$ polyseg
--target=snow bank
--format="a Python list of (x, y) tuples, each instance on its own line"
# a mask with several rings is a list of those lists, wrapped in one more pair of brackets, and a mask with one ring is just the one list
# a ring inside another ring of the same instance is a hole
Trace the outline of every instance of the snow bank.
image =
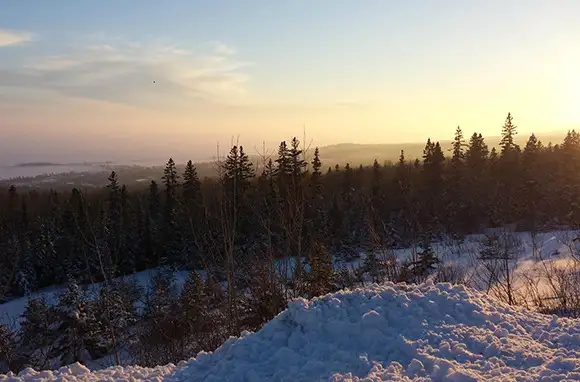
[(55, 380), (78, 381), (124, 381), (128, 380), (167, 381), (384, 381), (506, 381), (510, 380), (531, 381), (580, 380), (580, 321), (546, 316), (502, 304), (477, 291), (447, 284), (408, 286), (389, 283), (351, 291), (344, 291), (307, 301), (302, 299), (292, 302), (288, 308), (255, 334), (243, 333), (241, 338), (232, 338), (213, 353), (202, 353), (187, 362), (150, 369), (137, 367), (115, 368), (92, 372), (78, 364), (52, 372), (25, 370), (18, 376), (11, 375), (0, 377), (0, 381), (50, 381)]

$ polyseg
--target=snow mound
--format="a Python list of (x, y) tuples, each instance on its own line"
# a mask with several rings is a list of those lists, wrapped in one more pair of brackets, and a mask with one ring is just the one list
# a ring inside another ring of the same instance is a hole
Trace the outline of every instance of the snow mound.
[(397, 285), (388, 283), (350, 291), (343, 291), (307, 301), (302, 299), (290, 303), (289, 308), (280, 314), (257, 333), (243, 333), (240, 338), (231, 338), (213, 353), (201, 353), (191, 360), (150, 369), (137, 367), (115, 368), (92, 372), (78, 364), (52, 372), (26, 370), (17, 375), (0, 376), (2, 381), (50, 381), (54, 380), (111, 381), (145, 380), (150, 381), (469, 381), (541, 381), (580, 380), (580, 321), (536, 314), (521, 308), (510, 307), (474, 290), (449, 284)]

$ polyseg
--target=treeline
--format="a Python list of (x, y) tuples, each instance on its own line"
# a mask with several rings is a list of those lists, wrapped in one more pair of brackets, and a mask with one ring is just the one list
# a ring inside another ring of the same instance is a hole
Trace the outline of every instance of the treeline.
[[(24, 367), (47, 368), (109, 356), (111, 364), (135, 363), (148, 366), (183, 360), (202, 350), (213, 350), (231, 335), (238, 335), (243, 330), (256, 330), (284, 308), (288, 300), (299, 296), (308, 298), (369, 281), (422, 281), (436, 270), (435, 281), (464, 282), (459, 270), (441, 262), (429, 244), (431, 240), (443, 238), (457, 239), (486, 227), (513, 225), (536, 233), (554, 224), (578, 226), (580, 187), (580, 134), (570, 131), (562, 143), (544, 145), (532, 135), (523, 149), (514, 144), (516, 129), (509, 114), (503, 126), (500, 149), (488, 149), (482, 134), (475, 133), (466, 140), (458, 127), (452, 151), (447, 157), (438, 142), (427, 141), (422, 159), (407, 160), (402, 152), (398, 163), (355, 168), (334, 166), (323, 169), (318, 148), (308, 157), (297, 138), (280, 144), (277, 155), (263, 158), (259, 175), (241, 146), (234, 146), (216, 169), (218, 177), (201, 181), (194, 164), (189, 161), (181, 173), (170, 158), (160, 182), (152, 181), (147, 189), (130, 190), (119, 182), (116, 172), (110, 174), (108, 186), (100, 190), (59, 192), (21, 191), (13, 186), (0, 194), (0, 296), (5, 301), (51, 285), (67, 284), (65, 292), (54, 302), (31, 297), (18, 329), (0, 324), (0, 369), (20, 370)], [(517, 258), (512, 235), (489, 239), (475, 258), (485, 266), (480, 276), (487, 290), (513, 305), (527, 300), (514, 293), (512, 270)], [(146, 289), (118, 277), (157, 267), (158, 273)], [(333, 265), (334, 258), (353, 259), (362, 251), (368, 254), (360, 265), (339, 269)], [(577, 308), (578, 293), (573, 288), (560, 296), (559, 308)], [(397, 263), (393, 248), (420, 246), (408, 262)], [(190, 273), (183, 287), (173, 280), (174, 270), (185, 270)], [(101, 282), (96, 294), (90, 295), (79, 285)], [(561, 274), (567, 285), (577, 285), (568, 274)]]
[(108, 186), (102, 190), (59, 192), (20, 191), (14, 187), (0, 193), (0, 298), (7, 299), (24, 295), (43, 287), (67, 282), (71, 277), (80, 283), (91, 283), (159, 266), (209, 270), (222, 280), (233, 275), (232, 266), (237, 270), (251, 269), (258, 260), (292, 257), (303, 259), (297, 262), (298, 274), (317, 247), (346, 258), (356, 257), (360, 250), (376, 247), (393, 247), (424, 243), (442, 236), (460, 237), (486, 227), (513, 224), (524, 230), (537, 230), (551, 223), (574, 225), (580, 221), (580, 176), (580, 134), (570, 130), (562, 143), (544, 145), (532, 135), (523, 149), (515, 144), (516, 128), (509, 114), (503, 126), (500, 149), (489, 150), (482, 135), (475, 133), (466, 141), (458, 126), (450, 157), (446, 157), (438, 142), (427, 141), (422, 159), (408, 161), (402, 152), (398, 163), (353, 168), (348, 165), (323, 168), (317, 148), (307, 161), (298, 139), (281, 143), (276, 157), (264, 158), (263, 171), (257, 174), (242, 146), (234, 146), (218, 168), (218, 177), (201, 182), (193, 162), (188, 162), (183, 173), (178, 173), (174, 161), (170, 159), (159, 182), (152, 181), (147, 190), (132, 191), (120, 184), (116, 172), (111, 173)]

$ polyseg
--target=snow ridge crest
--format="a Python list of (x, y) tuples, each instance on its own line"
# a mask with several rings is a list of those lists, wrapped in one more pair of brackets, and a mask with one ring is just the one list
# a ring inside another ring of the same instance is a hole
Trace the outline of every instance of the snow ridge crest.
[(142, 380), (147, 381), (430, 381), (503, 381), (515, 379), (535, 381), (580, 380), (580, 321), (547, 316), (501, 303), (480, 292), (462, 286), (428, 283), (418, 285), (385, 283), (352, 290), (345, 290), (310, 300), (300, 299), (291, 302), (287, 309), (255, 333), (244, 332), (239, 338), (231, 338), (213, 353), (202, 352), (190, 360), (151, 369), (138, 367), (114, 368), (92, 372), (78, 364), (55, 371), (37, 372), (28, 368), (18, 375), (0, 376), (0, 381), (51, 381), (55, 380), (110, 381)]

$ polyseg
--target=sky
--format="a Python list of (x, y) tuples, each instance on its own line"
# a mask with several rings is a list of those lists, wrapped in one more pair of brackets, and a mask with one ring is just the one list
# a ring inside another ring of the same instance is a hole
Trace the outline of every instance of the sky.
[(422, 142), (431, 139), (451, 139), (458, 124), (468, 136), (475, 131), (498, 136), (507, 113), (511, 112), (521, 134), (551, 132), (580, 127), (580, 2), (576, 0), (437, 0), (392, 0), (194, 1), (112, 0), (90, 1), (1, 0), (0, 13), (0, 164), (28, 161), (129, 160), (186, 155), (197, 160), (226, 150), (235, 141), (255, 151), (296, 136), (312, 144)]

